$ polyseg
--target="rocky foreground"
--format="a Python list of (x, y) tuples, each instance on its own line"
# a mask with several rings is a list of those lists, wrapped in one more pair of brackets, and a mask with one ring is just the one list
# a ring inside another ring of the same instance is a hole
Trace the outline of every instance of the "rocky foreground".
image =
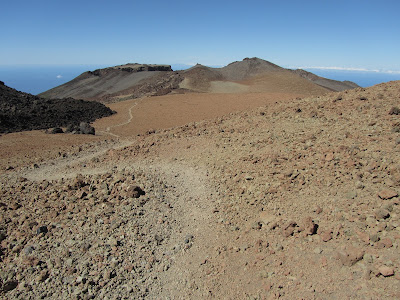
[(45, 162), (1, 171), (1, 266), (0, 278), (2, 298), (33, 299), (41, 298), (110, 299), (147, 298), (152, 299), (279, 299), (400, 299), (400, 108), (400, 82), (391, 82), (366, 89), (360, 89), (273, 105), (212, 120), (139, 136), (123, 145), (119, 141), (108, 150), (97, 144), (97, 155), (72, 148), (62, 157)]

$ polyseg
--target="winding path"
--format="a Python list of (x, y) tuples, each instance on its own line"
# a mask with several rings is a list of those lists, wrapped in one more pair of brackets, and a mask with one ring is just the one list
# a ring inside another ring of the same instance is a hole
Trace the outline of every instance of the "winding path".
[(133, 119), (132, 110), (135, 107), (142, 101), (147, 97), (144, 97), (139, 99), (128, 109), (129, 118), (127, 121), (114, 125), (107, 127), (105, 131), (97, 131), (99, 132), (113, 136), (117, 138), (118, 138), (122, 137), (109, 131), (113, 128), (114, 128), (126, 125), (130, 123), (131, 123), (132, 119)]

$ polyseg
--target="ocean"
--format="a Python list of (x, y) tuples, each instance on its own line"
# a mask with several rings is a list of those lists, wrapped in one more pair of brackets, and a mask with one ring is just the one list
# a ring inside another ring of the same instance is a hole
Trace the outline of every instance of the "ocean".
[[(71, 80), (86, 71), (92, 71), (96, 69), (108, 67), (107, 65), (41, 65), (17, 66), (0, 66), (0, 81), (3, 81), (6, 85), (21, 91), (33, 94), (38, 94), (65, 83)], [(367, 87), (384, 82), (396, 80), (400, 80), (400, 74), (376, 73), (378, 72), (331, 70), (307, 69), (306, 70), (323, 77), (340, 81), (347, 80), (352, 81), (363, 87)], [(174, 70), (183, 69), (182, 65), (171, 65)]]

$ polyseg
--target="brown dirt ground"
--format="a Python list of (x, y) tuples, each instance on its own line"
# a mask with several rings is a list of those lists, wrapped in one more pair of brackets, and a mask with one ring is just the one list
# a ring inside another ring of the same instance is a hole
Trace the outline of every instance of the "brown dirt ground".
[[(219, 117), (234, 112), (241, 111), (277, 102), (283, 102), (292, 100), (303, 95), (292, 93), (265, 93), (237, 94), (228, 94), (188, 93), (190, 94), (170, 95), (130, 100), (108, 105), (118, 113), (110, 117), (97, 120), (93, 125), (99, 132), (106, 131), (109, 126), (110, 132), (120, 136), (127, 137), (143, 133), (150, 130), (159, 130), (183, 125), (192, 122)], [(128, 124), (120, 125), (130, 119), (129, 114), (131, 107), (132, 119)]]
[(75, 148), (86, 147), (82, 145), (100, 142), (110, 138), (109, 136), (104, 136), (98, 135), (94, 136), (90, 135), (54, 134), (47, 134), (43, 131), (26, 131), (15, 133), (0, 135), (0, 169), (4, 169), (8, 167), (13, 167), (15, 168), (22, 165), (27, 165), (41, 162), (50, 158), (53, 158), (61, 156), (66, 152)]
[[(400, 81), (367, 88), (290, 101), (266, 100), (265, 106), (232, 113), (224, 105), (223, 98), (206, 98), (210, 106), (214, 99), (221, 99), (213, 108), (227, 109), (229, 114), (180, 126), (176, 123), (157, 123), (165, 114), (156, 115), (150, 109), (170, 104), (182, 114), (189, 110), (189, 103), (182, 105), (182, 98), (152, 98), (124, 104), (119, 119), (108, 119), (96, 128), (119, 136), (131, 134), (130, 140), (96, 142), (92, 140), (87, 148), (76, 149), (66, 156), (42, 161), (37, 168), (23, 168), (1, 172), (1, 244), (3, 262), (0, 266), (2, 298), (50, 298), (193, 299), (400, 299), (400, 164), (400, 119), (395, 108), (400, 102)], [(144, 108), (136, 119), (148, 112), (153, 117), (145, 119), (154, 124), (176, 127), (136, 136), (135, 129), (126, 129), (134, 124), (136, 109), (140, 109)], [(129, 195), (133, 185), (141, 185), (147, 194), (137, 199)], [(46, 233), (36, 233), (43, 224), (50, 230)], [(197, 95), (197, 110), (201, 111), (201, 95)], [(206, 108), (207, 117), (215, 112)], [(189, 114), (200, 118), (202, 113)]]

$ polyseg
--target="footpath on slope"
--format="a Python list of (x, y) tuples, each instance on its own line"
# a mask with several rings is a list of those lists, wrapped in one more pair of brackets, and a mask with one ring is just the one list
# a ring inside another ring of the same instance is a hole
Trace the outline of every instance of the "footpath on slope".
[[(1, 182), (2, 216), (1, 222), (3, 261), (1, 268), (2, 287), (8, 298), (65, 298), (71, 295), (82, 298), (99, 297), (200, 299), (292, 299), (300, 297), (307, 299), (395, 299), (400, 297), (399, 243), (400, 217), (399, 115), (393, 107), (398, 105), (399, 84), (392, 84), (274, 105), (135, 137), (128, 146), (108, 150), (95, 157), (70, 164), (67, 172), (44, 164), (29, 170), (10, 170)], [(85, 175), (75, 174), (87, 169)]]

